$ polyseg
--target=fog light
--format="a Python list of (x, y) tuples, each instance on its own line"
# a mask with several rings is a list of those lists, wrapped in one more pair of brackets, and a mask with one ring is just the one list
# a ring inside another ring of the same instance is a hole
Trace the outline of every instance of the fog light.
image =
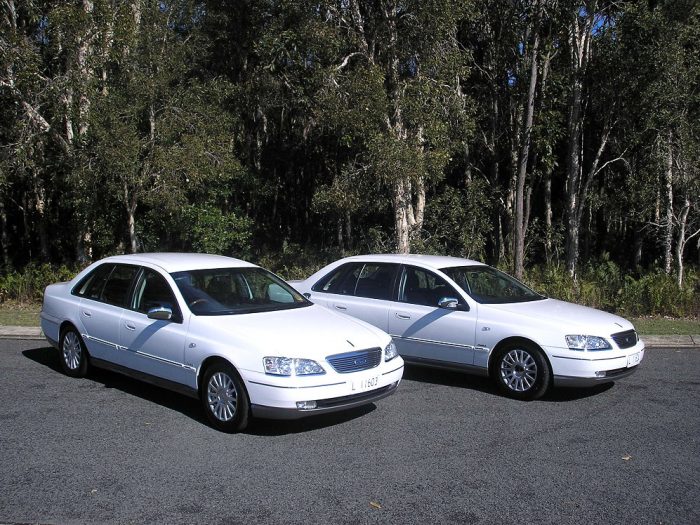
[(301, 410), (305, 410), (316, 409), (317, 405), (316, 401), (299, 401), (301, 402), (296, 402), (297, 409)]
[(606, 371), (596, 371), (595, 374), (596, 377), (605, 377), (606, 375)]

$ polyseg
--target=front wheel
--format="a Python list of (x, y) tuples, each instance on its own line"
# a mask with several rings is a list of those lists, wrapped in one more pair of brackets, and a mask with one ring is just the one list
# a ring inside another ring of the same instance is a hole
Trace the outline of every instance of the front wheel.
[(204, 376), (201, 391), (201, 400), (207, 418), (214, 427), (222, 431), (232, 433), (245, 429), (248, 423), (249, 403), (246, 390), (239, 376), (233, 367), (224, 363), (216, 363), (208, 368)]
[(87, 375), (88, 367), (88, 354), (85, 346), (79, 334), (74, 328), (71, 327), (64, 330), (61, 335), (59, 347), (61, 360), (61, 367), (64, 373), (72, 377), (83, 377)]
[(542, 397), (549, 387), (551, 380), (551, 369), (541, 350), (531, 345), (524, 343), (511, 343), (500, 349), (496, 355), (493, 369), (493, 375), (500, 390), (510, 397), (523, 400), (533, 400)]

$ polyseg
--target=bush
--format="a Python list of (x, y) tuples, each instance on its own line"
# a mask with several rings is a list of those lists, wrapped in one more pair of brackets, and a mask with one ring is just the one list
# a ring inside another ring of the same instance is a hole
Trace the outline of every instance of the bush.
[(41, 302), (44, 290), (46, 286), (53, 283), (71, 280), (78, 272), (69, 268), (65, 265), (57, 267), (46, 264), (39, 265), (34, 263), (30, 263), (21, 271), (15, 271), (6, 274), (0, 275), (0, 303), (10, 300), (17, 301), (21, 303), (30, 302)]
[(524, 280), (529, 286), (547, 296), (629, 316), (639, 316), (648, 315), (678, 317), (700, 317), (700, 275), (692, 270), (687, 273), (683, 289), (678, 288), (675, 276), (659, 272), (650, 273), (637, 277), (627, 275), (613, 262), (605, 259), (597, 263), (588, 265), (582, 270), (578, 280), (574, 281), (562, 266), (534, 267), (527, 270)]
[(257, 258), (255, 263), (275, 273), (286, 280), (300, 280), (305, 279), (329, 263), (342, 257), (338, 250), (322, 251), (308, 251), (303, 249), (298, 245), (293, 243), (289, 244), (285, 243), (281, 252), (273, 254), (268, 253)]

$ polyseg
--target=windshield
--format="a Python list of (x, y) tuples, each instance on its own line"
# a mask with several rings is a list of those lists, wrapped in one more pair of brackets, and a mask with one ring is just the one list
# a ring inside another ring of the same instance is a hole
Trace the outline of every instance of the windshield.
[(226, 315), (280, 310), (308, 306), (312, 304), (275, 275), (261, 268), (222, 268), (184, 271), (171, 274), (191, 311), (196, 315)]
[(533, 301), (545, 299), (545, 297), (533, 291), (512, 277), (494, 268), (483, 265), (471, 266), (445, 268), (440, 270), (458, 284), (466, 293), (479, 303), (488, 304), (501, 304)]

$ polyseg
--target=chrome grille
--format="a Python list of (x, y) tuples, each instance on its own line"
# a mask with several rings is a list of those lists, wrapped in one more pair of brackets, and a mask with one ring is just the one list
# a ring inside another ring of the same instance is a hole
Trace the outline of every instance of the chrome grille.
[(350, 373), (370, 369), (379, 365), (381, 361), (382, 352), (380, 348), (372, 348), (372, 349), (350, 352), (328, 356), (326, 360), (333, 368), (337, 373)]
[(636, 345), (638, 340), (637, 334), (635, 330), (628, 330), (628, 331), (612, 334), (612, 337), (620, 349), (624, 349), (632, 347)]

